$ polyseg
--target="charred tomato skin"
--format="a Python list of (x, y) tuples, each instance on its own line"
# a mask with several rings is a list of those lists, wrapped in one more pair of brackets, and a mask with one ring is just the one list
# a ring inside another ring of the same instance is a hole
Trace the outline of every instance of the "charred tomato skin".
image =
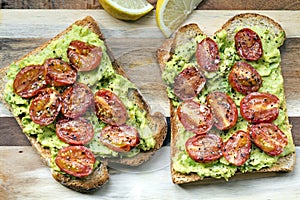
[(95, 104), (95, 109), (97, 117), (102, 121), (110, 125), (119, 126), (125, 124), (127, 117), (126, 107), (117, 95), (111, 91), (106, 89), (101, 89), (96, 92), (94, 96)]
[(240, 103), (240, 112), (243, 118), (250, 122), (255, 123), (273, 122), (278, 116), (279, 114), (279, 110), (280, 102), (279, 98), (274, 95), (269, 93), (254, 92), (249, 94), (242, 99)]
[(100, 65), (102, 58), (102, 48), (100, 47), (95, 46), (82, 41), (76, 40), (75, 40), (70, 43), (67, 51), (67, 55), (70, 61), (75, 67), (78, 71), (90, 71), (95, 69)]
[(174, 92), (177, 97), (182, 100), (188, 100), (192, 99), (200, 93), (206, 82), (206, 78), (205, 77), (199, 69), (195, 67), (190, 67), (186, 68), (174, 78)]
[(45, 61), (44, 65), (45, 69), (44, 74), (46, 82), (49, 85), (58, 87), (63, 86), (71, 85), (71, 84), (75, 83), (75, 82), (77, 78), (77, 70), (71, 65), (70, 65), (66, 62), (60, 59), (54, 58), (49, 58)]
[(252, 92), (257, 92), (261, 86), (262, 82), (262, 79), (258, 72), (249, 64), (245, 62), (240, 61), (235, 63), (229, 74), (228, 79), (229, 82), (231, 86), (234, 90), (243, 94), (246, 95)]
[(254, 144), (266, 153), (271, 156), (277, 156), (281, 154), (284, 150), (285, 147), (288, 143), (288, 139), (286, 135), (279, 129), (279, 127), (272, 123), (261, 123), (257, 124), (254, 124), (250, 125), (249, 130), (251, 138)]
[(207, 163), (215, 161), (222, 157), (222, 143), (223, 145), (222, 139), (217, 135), (208, 133), (206, 134), (196, 135), (188, 139), (185, 144), (187, 154), (195, 161), (201, 163)]
[(65, 142), (66, 143), (73, 145), (83, 145), (88, 143), (92, 140), (94, 136), (94, 132), (93, 125), (86, 119), (82, 117), (79, 117), (75, 119), (67, 119), (67, 118), (59, 120), (56, 124), (56, 134), (59, 138), (61, 140)]
[(55, 120), (59, 113), (61, 109), (61, 96), (56, 90), (48, 88), (47, 88), (40, 91), (39, 91), (38, 95), (31, 100), (31, 103), (29, 109), (29, 114), (32, 121), (37, 124), (44, 126), (51, 124)]
[(213, 40), (211, 38), (207, 37), (197, 44), (196, 51), (196, 59), (198, 64), (203, 70), (211, 72), (213, 71), (217, 71), (219, 68), (220, 58), (219, 51), (217, 43)]
[(31, 65), (23, 68), (18, 72), (15, 79), (14, 78), (13, 86), (14, 92), (23, 98), (30, 98), (35, 96), (40, 90), (45, 89), (47, 85), (44, 76), (44, 66), (42, 65)]
[(131, 126), (126, 125), (118, 126), (111, 126), (109, 125), (102, 129), (102, 130), (100, 134), (100, 140), (104, 145), (113, 150), (119, 152), (128, 152), (135, 147), (140, 143), (140, 137), (137, 129)]
[(262, 57), (263, 53), (262, 43), (260, 38), (258, 34), (252, 30), (248, 28), (244, 28), (240, 30), (235, 34), (235, 45), (237, 52), (240, 57), (240, 58), (251, 61), (255, 61)]
[(67, 87), (64, 91), (62, 95), (62, 113), (65, 117), (70, 118), (76, 118), (83, 115), (87, 110), (88, 108), (93, 106), (94, 104), (94, 95), (90, 88), (85, 84), (83, 83), (76, 83), (72, 85)]
[(183, 103), (177, 108), (177, 114), (180, 121), (186, 130), (190, 131), (196, 134), (203, 134), (209, 131), (213, 125), (214, 121), (213, 122), (213, 117), (211, 111), (206, 105), (202, 104), (199, 103), (192, 100), (188, 100), (188, 101), (181, 102)]
[(93, 153), (87, 147), (79, 145), (80, 146), (75, 145), (77, 146), (68, 146), (63, 148), (59, 150), (58, 154), (55, 159), (55, 162), (58, 167), (64, 172), (68, 174), (76, 177), (81, 178), (85, 177), (89, 175), (93, 172), (93, 167), (95, 163), (96, 159)]
[(236, 106), (234, 102), (230, 96), (223, 92), (212, 92), (210, 93), (209, 93), (206, 99), (207, 104), (208, 106), (211, 110), (215, 121), (214, 125), (217, 129), (222, 130), (226, 130), (231, 128), (236, 124), (238, 117), (238, 111)]
[(249, 159), (252, 145), (251, 139), (249, 133), (245, 132), (246, 131), (239, 130), (231, 136), (228, 140), (223, 143), (222, 150), (223, 155), (226, 160), (230, 163), (236, 166), (240, 166), (242, 165)]

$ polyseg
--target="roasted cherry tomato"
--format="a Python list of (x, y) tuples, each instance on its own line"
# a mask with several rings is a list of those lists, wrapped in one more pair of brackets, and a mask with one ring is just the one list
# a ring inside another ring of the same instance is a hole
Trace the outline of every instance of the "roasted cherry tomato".
[(194, 161), (202, 163), (206, 163), (210, 162), (215, 161), (221, 157), (222, 157), (222, 139), (218, 136), (214, 134), (204, 134), (200, 135), (196, 135), (188, 139), (185, 144), (186, 150), (188, 154)]
[(248, 28), (244, 28), (237, 32), (235, 36), (235, 46), (237, 50), (237, 52), (242, 59), (253, 61), (257, 60), (262, 56), (263, 52), (261, 40), (258, 34), (252, 30)]
[(210, 109), (211, 109), (215, 122), (214, 126), (220, 130), (226, 130), (232, 127), (236, 124), (238, 116), (238, 111), (236, 106), (234, 102), (226, 93), (220, 92), (211, 92), (207, 97), (207, 104)]
[(127, 118), (127, 114), (125, 105), (122, 102), (119, 98), (117, 98), (119, 97), (109, 90), (104, 89), (100, 89), (102, 90), (97, 91), (94, 96), (95, 100), (95, 108), (97, 117), (102, 121), (108, 124), (113, 125), (119, 126), (122, 125), (126, 122)]
[(184, 100), (193, 99), (196, 95), (200, 93), (206, 82), (206, 80), (203, 74), (195, 67), (190, 67), (185, 69), (175, 77), (174, 82), (174, 92), (177, 97), (182, 100)]
[(288, 143), (288, 139), (286, 135), (275, 125), (271, 123), (262, 123), (258, 124), (252, 125), (250, 127), (250, 135), (252, 139), (256, 146), (257, 146), (262, 150), (269, 155), (274, 156), (276, 156), (282, 153), (285, 147)]
[(68, 48), (67, 53), (69, 59), (72, 64), (76, 67), (78, 71), (90, 71), (96, 68), (100, 65), (102, 58), (102, 51), (101, 47), (97, 47), (93, 45), (90, 45), (86, 43), (81, 41), (76, 40), (71, 42)]
[(261, 86), (262, 82), (262, 79), (258, 72), (249, 64), (245, 62), (237, 62), (233, 67), (228, 77), (229, 82), (232, 88), (237, 91), (241, 93), (246, 95), (252, 92), (254, 92), (258, 91)]
[(140, 141), (139, 135), (138, 131), (134, 127), (125, 125), (119, 126), (111, 126), (109, 125), (102, 129), (102, 130), (100, 134), (100, 140), (104, 145), (113, 150), (119, 152), (127, 152), (138, 145)]
[(34, 123), (41, 125), (48, 125), (52, 123), (55, 120), (61, 109), (61, 95), (56, 91), (52, 89), (48, 88), (41, 90), (38, 94), (31, 102), (29, 110), (30, 117)]
[(44, 72), (46, 83), (52, 86), (64, 86), (73, 84), (76, 80), (77, 76), (77, 72), (75, 68), (74, 68), (70, 65), (64, 61), (60, 59), (58, 59), (50, 58), (46, 60), (44, 64), (45, 68), (45, 72)]
[(253, 123), (270, 122), (274, 121), (278, 116), (279, 112), (279, 108), (280, 100), (274, 95), (267, 93), (254, 92), (249, 94), (242, 99), (240, 103), (240, 111), (243, 118)]
[(45, 88), (47, 84), (46, 83), (44, 76), (44, 66), (40, 65), (31, 65), (23, 68), (18, 72), (15, 79), (13, 84), (14, 92), (23, 98), (30, 98), (36, 95), (40, 90)]
[(59, 150), (57, 157), (55, 158), (55, 162), (58, 167), (64, 172), (73, 176), (81, 178), (81, 177), (85, 177), (89, 175), (93, 172), (93, 167), (96, 160), (92, 152), (87, 148), (83, 146), (68, 146)]
[(251, 144), (252, 146), (250, 135), (247, 133), (243, 131), (239, 130), (230, 137), (227, 141), (223, 143), (222, 149), (223, 155), (228, 162), (236, 166), (240, 166), (242, 165), (249, 159), (251, 150)]
[(197, 134), (202, 134), (207, 132), (210, 130), (214, 123), (213, 118), (211, 111), (207, 106), (191, 100), (187, 101), (185, 101), (178, 107), (177, 112), (178, 117), (180, 121), (186, 130), (190, 131)]
[(198, 43), (196, 51), (196, 59), (198, 63), (201, 68), (207, 71), (217, 71), (219, 68), (220, 58), (219, 53), (218, 46), (215, 41), (214, 41), (210, 38), (208, 37), (204, 39), (199, 43)]
[(93, 93), (89, 87), (86, 84), (82, 83), (76, 83), (73, 85), (68, 87), (63, 93), (62, 108), (62, 112), (65, 117), (71, 118), (75, 118), (84, 114), (89, 107), (94, 103), (94, 97)]
[(76, 145), (82, 145), (86, 144), (91, 141), (94, 135), (94, 130), (92, 124), (87, 120), (81, 117), (74, 119), (65, 119), (59, 120), (56, 124), (56, 133), (59, 138), (63, 141), (69, 144)]

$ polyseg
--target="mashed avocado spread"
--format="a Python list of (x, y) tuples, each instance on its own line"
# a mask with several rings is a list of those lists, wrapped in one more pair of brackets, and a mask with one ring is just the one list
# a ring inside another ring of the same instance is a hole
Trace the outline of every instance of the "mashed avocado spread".
[[(94, 93), (101, 88), (111, 89), (123, 102), (127, 110), (128, 118), (126, 124), (134, 126), (139, 131), (140, 139), (140, 144), (128, 153), (119, 153), (112, 150), (103, 145), (99, 139), (100, 131), (105, 125), (103, 122), (99, 121), (94, 112), (87, 112), (84, 117), (92, 122), (95, 134), (93, 140), (85, 146), (91, 149), (94, 154), (103, 157), (130, 157), (138, 154), (141, 150), (144, 151), (154, 148), (155, 143), (149, 123), (146, 117), (146, 112), (142, 110), (130, 100), (130, 91), (137, 89), (135, 85), (127, 79), (115, 72), (109, 57), (106, 52), (106, 48), (103, 41), (94, 33), (87, 28), (75, 25), (73, 25), (72, 29), (63, 36), (56, 40), (51, 42), (48, 46), (38, 53), (25, 58), (19, 62), (11, 64), (7, 76), (8, 81), (5, 88), (4, 95), (6, 101), (12, 108), (13, 115), (21, 118), (21, 122), (23, 126), (23, 132), (29, 135), (36, 136), (37, 140), (42, 146), (51, 150), (53, 157), (52, 167), (56, 170), (60, 170), (55, 164), (54, 159), (59, 149), (68, 145), (60, 140), (57, 136), (55, 130), (55, 122), (47, 126), (41, 126), (31, 121), (29, 114), (30, 99), (24, 99), (14, 93), (13, 88), (13, 82), (20, 69), (26, 66), (36, 64), (43, 64), (47, 58), (61, 58), (68, 63), (67, 49), (71, 41), (78, 40), (97, 46), (101, 46), (103, 54), (100, 66), (93, 71), (85, 72), (79, 72), (77, 81), (87, 84), (91, 88)], [(62, 93), (63, 88), (54, 88)]]
[[(280, 63), (281, 59), (280, 54), (279, 47), (283, 44), (285, 33), (276, 34), (269, 30), (256, 27), (251, 27), (261, 38), (264, 53), (262, 57), (257, 61), (248, 62), (258, 71), (262, 78), (262, 85), (258, 92), (267, 92), (276, 95), (280, 100), (280, 109), (278, 118), (273, 123), (277, 125), (288, 137), (288, 144), (279, 156), (269, 156), (253, 144), (250, 157), (242, 166), (238, 167), (228, 163), (226, 159), (223, 157), (216, 161), (211, 163), (199, 163), (190, 158), (185, 149), (185, 142), (195, 134), (185, 130), (181, 122), (177, 125), (179, 132), (176, 145), (178, 152), (172, 160), (174, 169), (179, 172), (188, 174), (192, 172), (197, 174), (201, 177), (206, 177), (223, 178), (227, 180), (234, 175), (237, 171), (246, 172), (254, 171), (266, 167), (272, 166), (279, 158), (295, 151), (295, 146), (294, 146), (287, 117), (283, 84), (283, 78), (281, 72)], [(198, 96), (194, 100), (204, 104), (207, 95), (213, 91), (219, 91), (227, 93), (233, 99), (239, 110), (240, 102), (244, 95), (233, 90), (228, 81), (228, 75), (235, 62), (241, 60), (236, 51), (234, 41), (227, 40), (227, 32), (223, 30), (211, 38), (218, 44), (218, 46), (221, 60), (219, 70), (215, 72), (205, 72), (206, 79), (206, 84)], [(178, 107), (180, 103), (173, 91), (174, 77), (184, 69), (190, 66), (197, 66), (197, 62), (195, 57), (196, 45), (208, 36), (205, 35), (199, 35), (193, 39), (193, 42), (176, 47), (176, 48), (171, 60), (166, 63), (166, 67), (162, 75), (163, 79), (167, 85), (167, 90), (168, 96), (172, 101), (174, 108)], [(227, 131), (221, 131), (213, 129), (225, 141), (234, 133), (238, 130), (242, 130), (247, 131), (248, 122), (241, 117), (240, 113), (238, 113), (238, 121), (236, 125)], [(236, 28), (236, 32), (242, 28)]]

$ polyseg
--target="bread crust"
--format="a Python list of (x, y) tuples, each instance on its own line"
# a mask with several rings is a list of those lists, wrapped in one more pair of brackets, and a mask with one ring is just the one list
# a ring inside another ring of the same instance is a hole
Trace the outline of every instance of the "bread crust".
[(224, 24), (220, 30), (216, 31), (216, 33), (222, 30), (226, 30), (229, 34), (227, 35), (231, 36), (227, 39), (232, 40), (233, 40), (234, 35), (235, 27), (242, 26), (247, 26), (249, 27), (256, 26), (268, 28), (272, 28), (272, 30), (276, 33), (278, 33), (282, 31), (284, 32), (284, 30), (281, 25), (276, 22), (272, 19), (266, 16), (255, 13), (245, 13), (241, 14), (238, 14), (231, 18)]
[[(175, 108), (170, 99), (170, 112), (171, 134), (171, 171), (172, 179), (173, 183), (178, 184), (185, 184), (190, 183), (205, 184), (223, 181), (223, 180), (216, 179), (209, 177), (202, 178), (195, 173), (185, 174), (176, 171), (173, 167), (173, 163), (172, 158), (177, 154), (178, 150), (176, 147), (176, 139), (179, 133), (178, 127), (179, 122)], [(284, 30), (279, 24), (269, 17), (258, 14), (252, 13), (247, 13), (234, 16), (225, 23), (220, 30), (216, 31), (215, 34), (225, 29), (229, 34), (228, 40), (233, 40), (234, 36), (235, 27), (242, 26), (258, 26), (271, 27), (278, 33)], [(179, 40), (186, 42), (190, 40), (191, 36), (202, 32), (198, 26), (194, 24), (188, 24), (178, 29), (176, 33), (174, 38), (168, 39), (157, 51), (157, 59), (162, 72), (165, 68), (165, 63), (171, 58), (174, 50), (178, 44), (180, 44)], [(249, 172), (244, 174), (240, 172), (236, 173), (232, 179), (250, 177), (262, 177), (273, 175), (279, 172), (289, 172), (293, 170), (295, 164), (296, 158), (296, 153), (292, 153), (279, 159), (272, 167), (268, 168), (264, 168), (260, 170), (253, 172)], [(288, 125), (288, 119), (286, 119), (287, 123)], [(290, 130), (291, 132), (291, 125)]]
[[(52, 170), (52, 174), (53, 178), (63, 185), (78, 192), (86, 193), (98, 189), (109, 180), (109, 174), (107, 166), (109, 162), (115, 162), (135, 166), (140, 164), (149, 159), (153, 154), (157, 150), (161, 147), (166, 136), (167, 130), (167, 126), (165, 118), (161, 113), (156, 113), (152, 114), (149, 106), (143, 98), (141, 94), (138, 90), (134, 90), (131, 95), (132, 100), (136, 102), (139, 107), (147, 112), (146, 117), (150, 121), (150, 125), (153, 129), (156, 142), (155, 148), (150, 151), (141, 153), (134, 157), (125, 159), (121, 158), (115, 159), (117, 158), (102, 160), (100, 164), (91, 175), (84, 178), (77, 178), (62, 174)], [(114, 58), (96, 21), (92, 17), (88, 16), (75, 22), (76, 25), (88, 28), (93, 32), (97, 34), (101, 40), (103, 40), (114, 69), (119, 74), (127, 78), (128, 78), (123, 69)], [(37, 142), (36, 137), (25, 134), (31, 144), (37, 151), (46, 165), (50, 168), (51, 158), (51, 154), (49, 149), (43, 147)], [(31, 55), (38, 53), (48, 46), (52, 42), (63, 36), (72, 29), (73, 24), (66, 29), (47, 42), (20, 58), (16, 63)], [(3, 95), (5, 87), (7, 81), (6, 77), (6, 73), (9, 67), (9, 66), (0, 69), (0, 101), (11, 111), (12, 111), (9, 105), (4, 99)], [(19, 117), (14, 117), (22, 129), (24, 128)]]

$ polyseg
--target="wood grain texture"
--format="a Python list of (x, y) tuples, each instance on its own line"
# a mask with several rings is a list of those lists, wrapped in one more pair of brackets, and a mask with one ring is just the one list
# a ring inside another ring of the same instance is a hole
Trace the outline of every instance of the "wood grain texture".
[[(0, 146), (30, 146), (29, 142), (13, 117), (0, 117)], [(300, 146), (300, 117), (290, 117), (289, 120), (293, 127), (292, 126), (292, 131), (294, 142), (296, 146)], [(164, 145), (169, 145), (170, 137), (170, 131), (169, 129), (166, 141), (165, 140)], [(167, 118), (167, 121), (169, 121), (169, 118)], [(169, 122), (168, 125), (170, 125)]]
[[(289, 0), (253, 0), (249, 1), (241, 0), (205, 0), (196, 8), (203, 10), (300, 10), (300, 1), (298, 0), (293, 1)], [(0, 0), (1, 9), (103, 9), (98, 1), (98, 0), (45, 0)], [(157, 0), (147, 0), (155, 6)]]
[(294, 142), (296, 146), (300, 146), (300, 117), (290, 117), (289, 119), (290, 123), (292, 126), (292, 131)]
[[(166, 40), (155, 25), (154, 13), (150, 13), (147, 17), (135, 23), (123, 22), (112, 18), (103, 11), (81, 11), (79, 15), (75, 17), (76, 10), (48, 10), (46, 13), (42, 10), (1, 10), (2, 22), (0, 25), (0, 67), (6, 66), (37, 47), (62, 30), (77, 19), (87, 15), (91, 15), (97, 20), (105, 35), (108, 44), (113, 54), (118, 61), (124, 68), (130, 79), (137, 85), (154, 112), (161, 111), (167, 118), (169, 115), (169, 106), (164, 84), (162, 81), (160, 71), (156, 61), (156, 49)], [(280, 22), (287, 32), (287, 39), (283, 47), (281, 47), (283, 68), (282, 70), (285, 81), (285, 92), (287, 97), (288, 111), (290, 119), (294, 126), (293, 131), (296, 145), (300, 145), (299, 131), (298, 124), (300, 124), (300, 107), (298, 106), (300, 97), (300, 88), (295, 86), (300, 84), (300, 58), (299, 54), (300, 50), (300, 26), (299, 21), (300, 15), (300, 11), (261, 11), (260, 13), (268, 15)], [(16, 123), (11, 117), (8, 111), (0, 103), (0, 137), (1, 145), (29, 145)], [(191, 16), (186, 23), (197, 22), (203, 28), (205, 32), (212, 33), (228, 19), (235, 14), (242, 11), (196, 11)], [(49, 18), (54, 19), (49, 21)]]
[[(98, 0), (46, 0), (0, 0), (1, 9), (102, 9), (102, 7)], [(155, 5), (157, 1), (155, 0), (146, 0), (150, 3), (155, 6)]]
[[(169, 117), (168, 100), (165, 91), (165, 86), (162, 80), (159, 68), (156, 61), (156, 50), (165, 39), (140, 39), (136, 38), (132, 39), (128, 38), (115, 40), (114, 38), (108, 38), (107, 41), (115, 57), (124, 68), (130, 78), (138, 87), (153, 110), (154, 111), (160, 111)], [(299, 67), (294, 67), (300, 65), (300, 58), (298, 55), (300, 51), (300, 38), (288, 38), (281, 49), (283, 66), (282, 71), (285, 81), (285, 91), (287, 98), (288, 112), (290, 116), (300, 116), (300, 108), (298, 105), (298, 101), (300, 98), (300, 88), (294, 86), (300, 84), (300, 71)], [(43, 38), (29, 39), (14, 39), (0, 38), (0, 44), (2, 44), (0, 48), (0, 61), (4, 67), (12, 62), (41, 44), (48, 39)]]
[[(29, 144), (23, 133), (7, 110), (0, 103), (0, 199), (120, 199), (236, 199), (253, 199), (253, 193), (256, 199), (300, 199), (300, 166), (296, 165), (295, 170), (287, 174), (269, 174), (273, 177), (259, 178), (255, 175), (242, 179), (233, 179), (225, 185), (223, 180), (218, 184), (212, 184), (200, 187), (196, 185), (180, 186), (172, 184), (168, 165), (150, 170), (143, 174), (139, 169), (129, 172), (111, 168), (111, 177), (109, 183), (99, 190), (89, 195), (79, 194), (62, 186), (53, 179), (49, 170), (41, 161), (39, 156)], [(3, 67), (27, 53), (64, 29), (76, 20), (88, 15), (93, 16), (99, 24), (105, 34), (108, 43), (114, 55), (124, 67), (129, 76), (138, 86), (153, 110), (162, 111), (167, 118), (169, 106), (168, 102), (156, 62), (155, 51), (165, 39), (155, 24), (155, 12), (151, 13), (135, 23), (129, 23), (113, 19), (102, 10), (20, 10), (8, 9), (0, 11), (0, 67)], [(288, 39), (282, 49), (282, 61), (284, 65), (283, 72), (287, 97), (290, 121), (293, 126), (292, 132), (297, 148), (297, 163), (300, 163), (300, 115), (299, 100), (300, 90), (298, 86), (300, 73), (299, 51), (300, 47), (300, 25), (299, 21), (300, 11), (250, 11), (268, 15), (281, 23), (286, 30)], [(213, 33), (228, 19), (232, 16), (243, 11), (234, 11), (198, 10), (193, 13), (186, 23), (197, 22), (208, 33)], [(43, 6), (43, 2), (53, 2), (49, 1), (36, 1), (37, 5), (31, 5), (29, 1), (18, 1), (30, 6)], [(170, 153), (158, 161), (168, 162)], [(0, 1), (2, 6), (4, 2), (11, 3), (16, 3), (16, 1)], [(74, 5), (82, 1), (72, 1)], [(215, 9), (218, 4), (214, 3)], [(67, 0), (63, 3), (71, 2)], [(209, 0), (204, 0), (207, 4)]]
[[(186, 185), (182, 186), (174, 185), (171, 181), (168, 162), (168, 157), (158, 157), (163, 165), (157, 165), (149, 167), (150, 163), (142, 168), (131, 168), (130, 171), (118, 168), (111, 168), (111, 176), (108, 184), (91, 194), (82, 194), (69, 190), (62, 186), (53, 179), (49, 170), (41, 161), (38, 155), (32, 147), (22, 147), (18, 146), (12, 147), (0, 147), (0, 199), (9, 199), (13, 200), (18, 199), (26, 200), (45, 199), (84, 200), (102, 199), (106, 200), (111, 199), (137, 199), (141, 200), (152, 199), (209, 199), (213, 200), (220, 199), (226, 200), (235, 199), (252, 200), (254, 193), (257, 200), (264, 199), (300, 199), (300, 165), (296, 165), (294, 171), (290, 173), (285, 173), (271, 174), (267, 177), (261, 178), (259, 174), (250, 175), (247, 179), (241, 177), (230, 179), (229, 183), (222, 180), (214, 184), (204, 185)], [(297, 163), (300, 163), (300, 148), (297, 146)], [(167, 148), (165, 152), (169, 152)]]
[(20, 58), (28, 52), (36, 48), (49, 39), (42, 38), (38, 38), (30, 39), (26, 38), (16, 39), (6, 38), (4, 39), (0, 39), (0, 59), (1, 67), (7, 66), (8, 65), (14, 61)]
[(0, 120), (0, 146), (30, 146), (30, 144), (28, 140), (24, 134), (14, 118), (12, 117), (1, 117)]
[(198, 7), (197, 9), (206, 10), (299, 10), (300, 8), (300, 1), (298, 0), (252, 0), (248, 1), (242, 0), (231, 0), (233, 1), (227, 0), (204, 0)]
[(1, 9), (100, 9), (101, 7), (98, 1), (99, 0), (0, 0), (1, 5)]
[[(5, 9), (0, 11), (0, 38), (50, 38), (56, 35), (59, 31), (63, 30), (77, 19), (90, 15), (98, 22), (106, 38), (138, 38), (142, 39), (149, 38), (163, 39), (164, 36), (157, 26), (155, 19), (155, 12), (153, 11), (141, 19), (133, 23), (119, 20), (113, 18), (103, 10), (46, 10), (48, 11), (37, 9), (27, 10)], [(212, 34), (216, 31), (231, 17), (237, 14), (246, 12), (241, 10), (224, 10), (220, 11), (212, 10), (200, 11), (202, 10), (195, 10), (184, 23), (189, 23), (193, 22), (198, 23), (203, 31), (208, 34)], [(282, 25), (286, 32), (287, 37), (290, 38), (300, 37), (300, 11), (261, 11), (249, 10), (248, 12), (253, 12), (269, 16), (270, 17)]]

